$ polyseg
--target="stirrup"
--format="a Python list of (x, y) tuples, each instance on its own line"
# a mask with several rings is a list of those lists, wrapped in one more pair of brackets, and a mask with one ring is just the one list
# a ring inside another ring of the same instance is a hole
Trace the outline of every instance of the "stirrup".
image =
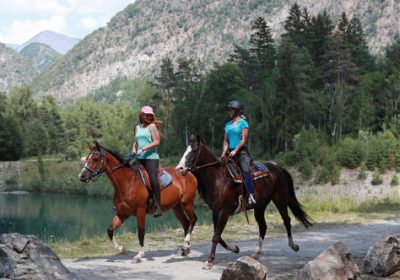
[(162, 211), (161, 206), (157, 205), (156, 204), (156, 208), (155, 211), (153, 215), (153, 217), (158, 217), (162, 216)]
[(256, 202), (256, 201), (253, 195), (253, 194), (250, 193), (248, 197), (248, 205), (251, 206), (257, 203)]

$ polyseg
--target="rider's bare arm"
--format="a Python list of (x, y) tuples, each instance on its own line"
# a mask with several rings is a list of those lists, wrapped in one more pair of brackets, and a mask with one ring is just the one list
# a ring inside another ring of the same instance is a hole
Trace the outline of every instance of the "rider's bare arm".
[(150, 131), (152, 136), (153, 142), (148, 145), (144, 147), (143, 146), (143, 150), (148, 150), (152, 148), (156, 147), (160, 145), (160, 134), (158, 129), (156, 125), (154, 124), (150, 124)]
[(224, 135), (223, 149), (221, 157), (225, 156), (228, 150), (228, 138), (225, 132)]
[(138, 144), (137, 143), (135, 135), (136, 135), (136, 128), (135, 126), (134, 133), (134, 139), (135, 139), (132, 146), (132, 153), (136, 154)]

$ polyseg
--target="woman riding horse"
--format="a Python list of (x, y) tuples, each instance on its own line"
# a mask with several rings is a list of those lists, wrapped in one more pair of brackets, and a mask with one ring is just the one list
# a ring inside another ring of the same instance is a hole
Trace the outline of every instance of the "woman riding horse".
[[(90, 152), (87, 157), (84, 167), (79, 175), (80, 180), (83, 182), (95, 181), (97, 177), (104, 173), (108, 176), (115, 190), (113, 200), (116, 211), (111, 223), (107, 230), (108, 235), (116, 249), (120, 252), (124, 252), (123, 247), (118, 244), (114, 235), (114, 231), (119, 227), (131, 216), (136, 216), (137, 232), (141, 249), (133, 259), (133, 262), (140, 262), (145, 253), (144, 246), (145, 229), (146, 213), (154, 213), (154, 207), (148, 204), (148, 200), (150, 195), (139, 173), (133, 170), (129, 164), (117, 154), (101, 146), (96, 142), (96, 146), (89, 146)], [(197, 217), (194, 211), (194, 201), (197, 188), (197, 180), (190, 172), (183, 177), (172, 167), (168, 167), (164, 169), (172, 176), (172, 183), (162, 190), (161, 207), (163, 211), (173, 210), (176, 217), (180, 222), (184, 230), (184, 244), (182, 250), (182, 255), (187, 255), (190, 251), (190, 245), (191, 233), (197, 220)]]
[[(257, 202), (254, 197), (253, 180), (250, 174), (250, 166), (251, 158), (247, 146), (247, 142), (249, 129), (249, 125), (241, 113), (243, 106), (241, 102), (236, 100), (230, 101), (227, 107), (229, 111), (231, 119), (230, 121), (226, 123), (224, 130), (225, 130), (224, 136), (223, 149), (221, 159), (227, 155), (231, 158), (235, 158), (239, 163), (243, 175), (242, 177), (248, 193), (248, 206), (251, 207)], [(229, 148), (229, 154), (227, 153)]]
[[(203, 268), (207, 269), (211, 269), (215, 257), (216, 247), (218, 243), (226, 249), (235, 253), (239, 252), (238, 246), (230, 246), (223, 240), (221, 236), (230, 216), (234, 214), (240, 207), (242, 191), (240, 185), (233, 182), (232, 178), (227, 175), (226, 165), (217, 158), (207, 146), (203, 144), (199, 137), (191, 140), (191, 142), (178, 165), (177, 169), (183, 171), (191, 170), (198, 180), (198, 190), (201, 196), (212, 211), (212, 215), (214, 226), (214, 232), (212, 240), (212, 247), (208, 259)], [(293, 183), (291, 176), (287, 170), (270, 162), (267, 162), (263, 164), (268, 167), (270, 174), (254, 182), (254, 187), (257, 197), (257, 201), (254, 206), (254, 213), (259, 229), (259, 238), (257, 246), (252, 256), (256, 260), (260, 255), (265, 235), (267, 230), (267, 226), (264, 215), (267, 206), (272, 200), (279, 212), (283, 220), (288, 236), (288, 245), (295, 251), (299, 251), (299, 246), (294, 243), (292, 236), (290, 218), (288, 214), (288, 207), (296, 218), (306, 227), (312, 226), (309, 217), (296, 198)]]
[(132, 154), (136, 154), (140, 164), (144, 166), (149, 175), (151, 184), (153, 189), (154, 198), (156, 209), (153, 217), (159, 217), (163, 214), (160, 205), (160, 188), (158, 179), (159, 157), (157, 150), (157, 148), (160, 144), (159, 122), (155, 118), (154, 110), (149, 106), (144, 106), (141, 110), (139, 117), (140, 124), (136, 126), (134, 130), (135, 140), (132, 147)]

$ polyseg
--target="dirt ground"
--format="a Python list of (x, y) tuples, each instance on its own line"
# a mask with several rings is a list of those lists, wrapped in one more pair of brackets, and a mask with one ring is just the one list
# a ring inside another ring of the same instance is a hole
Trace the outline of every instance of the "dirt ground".
[[(218, 245), (217, 256), (213, 269), (208, 271), (201, 268), (207, 257), (211, 247), (210, 243), (193, 245), (191, 254), (187, 257), (177, 256), (177, 249), (155, 251), (147, 252), (142, 262), (137, 264), (130, 263), (135, 253), (131, 252), (123, 256), (105, 256), (105, 257), (62, 260), (66, 267), (82, 279), (92, 280), (97, 279), (138, 279), (167, 280), (171, 279), (178, 280), (205, 280), (220, 279), (223, 270), (228, 262), (232, 262), (242, 256), (251, 255), (256, 245), (256, 238), (255, 236), (246, 241), (232, 242), (240, 247), (241, 252), (237, 254), (230, 253)], [(268, 233), (264, 245), (263, 252), (259, 261), (268, 268), (268, 278), (273, 279), (294, 279), (297, 272), (309, 261), (316, 257), (330, 245), (337, 241), (342, 241), (350, 250), (361, 271), (363, 267), (363, 259), (369, 247), (373, 245), (377, 239), (387, 234), (400, 234), (400, 218), (376, 222), (370, 224), (326, 226), (320, 225), (307, 231), (294, 233), (294, 240), (300, 247), (299, 252), (293, 252), (287, 245), (287, 237), (283, 236), (268, 238)], [(367, 275), (363, 275), (363, 279), (400, 279), (400, 272), (388, 278), (380, 278)]]

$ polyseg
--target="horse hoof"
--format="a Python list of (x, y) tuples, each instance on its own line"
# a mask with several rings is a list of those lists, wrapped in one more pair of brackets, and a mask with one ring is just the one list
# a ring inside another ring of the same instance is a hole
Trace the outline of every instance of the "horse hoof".
[(183, 256), (188, 256), (190, 254), (191, 250), (191, 248), (189, 247), (185, 248), (184, 246), (182, 249), (181, 247), (178, 251), (178, 255)]
[(140, 257), (136, 257), (136, 256), (132, 259), (132, 263), (140, 263), (141, 262), (141, 258)]
[(293, 244), (295, 245), (290, 246), (292, 250), (296, 252), (299, 251), (299, 246), (297, 244)]
[(203, 266), (202, 269), (206, 270), (210, 270), (213, 266), (213, 264), (207, 261)]
[(236, 245), (235, 244), (235, 248), (233, 252), (234, 253), (239, 253), (240, 251), (239, 247)]
[(127, 251), (123, 250), (122, 250), (118, 252), (117, 255), (118, 256), (122, 256), (127, 254)]

